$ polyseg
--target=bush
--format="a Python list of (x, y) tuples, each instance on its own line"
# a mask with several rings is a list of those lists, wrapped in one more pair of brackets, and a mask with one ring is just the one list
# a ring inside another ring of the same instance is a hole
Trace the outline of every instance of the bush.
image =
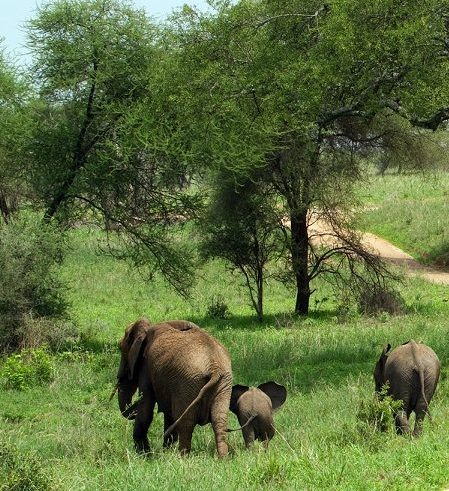
[(23, 319), (23, 323), (17, 331), (21, 340), (20, 348), (34, 348), (45, 345), (55, 352), (72, 346), (79, 342), (80, 338), (80, 334), (76, 326), (71, 322), (64, 320), (45, 317), (34, 317), (26, 314)]
[(0, 441), (0, 491), (44, 491), (55, 489), (55, 484), (52, 478), (45, 473), (42, 468), (40, 463), (35, 456), (30, 454), (19, 452), (17, 448), (8, 442)]
[(357, 417), (359, 421), (359, 430), (366, 436), (377, 431), (384, 432), (392, 428), (394, 421), (394, 414), (398, 412), (402, 407), (403, 403), (401, 400), (395, 400), (390, 396), (388, 394), (388, 386), (387, 384), (382, 387), (380, 394), (375, 394), (374, 398), (371, 401), (361, 400)]
[(13, 354), (7, 358), (0, 371), (0, 378), (5, 389), (25, 390), (36, 385), (42, 385), (51, 381), (54, 375), (54, 367), (51, 358), (46, 349), (41, 348), (35, 349), (27, 349), (23, 350), (19, 353)]
[(25, 322), (26, 316), (56, 318), (63, 318), (67, 310), (67, 303), (64, 297), (64, 287), (57, 274), (57, 267), (62, 262), (64, 249), (64, 238), (56, 229), (49, 225), (45, 225), (39, 220), (27, 217), (19, 219), (6, 225), (2, 225), (0, 229), (0, 349), (16, 349), (22, 344), (22, 329)]
[(369, 315), (378, 315), (383, 313), (387, 313), (393, 315), (397, 315), (404, 314), (406, 311), (405, 303), (400, 294), (392, 289), (384, 288), (377, 285), (366, 288), (360, 292), (359, 301), (359, 309), (362, 314)]
[(207, 316), (216, 319), (229, 319), (231, 315), (228, 306), (224, 301), (223, 297), (219, 296), (211, 298), (211, 302), (207, 309)]

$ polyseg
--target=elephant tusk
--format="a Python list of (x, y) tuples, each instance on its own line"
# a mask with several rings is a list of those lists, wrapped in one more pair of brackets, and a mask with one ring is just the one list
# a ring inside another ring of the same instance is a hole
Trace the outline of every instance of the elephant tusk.
[(116, 393), (118, 389), (118, 384), (119, 386), (118, 382), (117, 382), (109, 398), (108, 402), (110, 402), (112, 400)]

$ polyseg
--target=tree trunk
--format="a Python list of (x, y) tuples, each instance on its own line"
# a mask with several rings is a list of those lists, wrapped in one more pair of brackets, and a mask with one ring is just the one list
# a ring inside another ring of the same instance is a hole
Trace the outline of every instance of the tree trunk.
[(263, 272), (260, 272), (260, 275), (258, 283), (257, 302), (257, 311), (258, 321), (261, 322), (263, 321)]
[(292, 264), (293, 272), (295, 276), (297, 291), (295, 313), (302, 315), (307, 315), (309, 310), (310, 286), (310, 280), (308, 272), (308, 241), (307, 218), (307, 209), (303, 209), (298, 212), (292, 210), (291, 215), (291, 242)]

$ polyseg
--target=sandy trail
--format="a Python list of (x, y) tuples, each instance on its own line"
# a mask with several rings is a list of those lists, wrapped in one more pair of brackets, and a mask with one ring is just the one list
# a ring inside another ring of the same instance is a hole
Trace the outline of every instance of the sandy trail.
[(412, 275), (419, 276), (431, 282), (441, 284), (449, 284), (449, 273), (438, 269), (427, 266), (421, 264), (408, 254), (384, 239), (376, 236), (370, 233), (364, 233), (362, 236), (362, 242), (373, 250), (376, 255), (389, 262), (399, 266), (408, 274)]
[[(431, 282), (441, 284), (449, 284), (449, 272), (443, 271), (438, 269), (423, 265), (416, 261), (413, 257), (384, 239), (370, 233), (362, 233), (362, 244), (378, 256), (390, 263), (398, 266), (407, 274), (414, 276), (419, 276)], [(316, 240), (320, 242), (328, 242), (334, 240), (331, 236), (326, 234), (330, 230), (322, 220), (317, 220), (310, 228), (310, 232), (312, 236), (316, 233)]]

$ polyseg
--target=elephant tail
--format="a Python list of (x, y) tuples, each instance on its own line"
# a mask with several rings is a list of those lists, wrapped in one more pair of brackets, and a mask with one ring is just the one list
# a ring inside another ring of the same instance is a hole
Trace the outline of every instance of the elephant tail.
[(418, 370), (419, 375), (421, 390), (421, 394), (425, 403), (426, 407), (426, 412), (429, 418), (432, 419), (429, 410), (429, 404), (426, 397), (425, 392), (425, 382), (424, 371), (421, 365)]
[(226, 432), (232, 432), (241, 430), (251, 423), (257, 416), (258, 415), (253, 415), (248, 418), (248, 419), (243, 425), (238, 428), (232, 429), (227, 429)]
[(198, 394), (195, 398), (173, 424), (165, 431), (164, 435), (164, 439), (168, 437), (179, 423), (191, 409), (194, 406), (199, 402), (208, 390), (209, 390), (219, 382), (224, 375), (220, 373), (212, 373), (211, 377), (207, 383), (202, 387)]

